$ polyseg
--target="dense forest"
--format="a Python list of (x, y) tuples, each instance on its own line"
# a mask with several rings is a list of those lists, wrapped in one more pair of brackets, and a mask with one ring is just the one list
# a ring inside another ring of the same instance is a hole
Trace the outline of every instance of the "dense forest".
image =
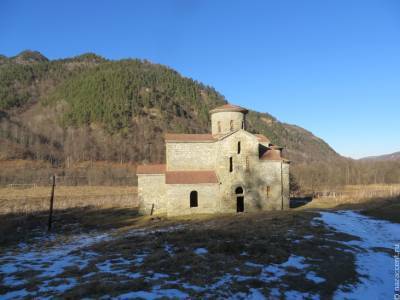
[[(228, 101), (213, 88), (189, 78), (185, 78), (170, 68), (146, 61), (131, 59), (112, 61), (90, 53), (67, 59), (49, 60), (38, 52), (25, 51), (14, 57), (0, 56), (0, 161), (19, 160), (41, 162), (39, 170), (43, 170), (43, 163), (49, 168), (68, 170), (83, 162), (107, 161), (111, 163), (134, 164), (145, 162), (160, 162), (164, 160), (163, 136), (165, 132), (180, 132), (201, 133), (208, 132), (210, 121), (209, 110)], [(268, 113), (250, 111), (248, 117), (248, 130), (268, 136), (274, 143), (285, 147), (285, 154), (292, 162), (293, 178), (303, 187), (315, 189), (346, 184), (379, 183), (400, 182), (400, 161), (357, 161), (341, 157), (328, 144), (302, 128), (280, 122)], [(10, 169), (3, 168), (1, 182), (10, 182), (18, 178)]]

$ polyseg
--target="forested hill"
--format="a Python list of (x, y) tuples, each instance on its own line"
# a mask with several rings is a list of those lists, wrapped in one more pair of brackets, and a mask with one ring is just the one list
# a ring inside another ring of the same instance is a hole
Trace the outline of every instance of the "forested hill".
[(397, 152), (389, 154), (377, 156), (371, 156), (363, 158), (362, 158), (359, 160), (366, 161), (400, 161), (400, 151), (398, 152)]
[[(164, 160), (164, 148), (163, 133), (170, 132), (204, 133), (210, 130), (209, 110), (228, 101), (213, 88), (186, 77), (165, 66), (135, 59), (112, 61), (91, 53), (81, 55), (76, 57), (57, 60), (49, 60), (39, 52), (25, 51), (14, 57), (0, 56), (0, 160), (13, 159), (44, 160), (58, 166), (63, 166), (77, 161), (102, 160), (124, 162), (160, 162)], [(286, 156), (293, 161), (293, 166), (305, 169), (321, 164), (325, 167), (341, 164), (347, 165), (348, 161), (340, 156), (326, 143), (309, 132), (297, 126), (281, 123), (269, 114), (250, 111), (248, 118), (248, 127), (250, 131), (265, 134), (276, 144), (286, 147)], [(326, 170), (318, 165), (317, 170), (326, 174)]]

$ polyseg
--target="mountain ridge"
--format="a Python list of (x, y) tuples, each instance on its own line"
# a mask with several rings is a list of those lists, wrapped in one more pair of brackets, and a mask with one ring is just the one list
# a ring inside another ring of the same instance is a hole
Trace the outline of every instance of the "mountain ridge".
[(400, 161), (400, 151), (396, 151), (398, 152), (395, 152), (387, 154), (377, 155), (369, 156), (358, 159), (358, 160), (363, 161)]

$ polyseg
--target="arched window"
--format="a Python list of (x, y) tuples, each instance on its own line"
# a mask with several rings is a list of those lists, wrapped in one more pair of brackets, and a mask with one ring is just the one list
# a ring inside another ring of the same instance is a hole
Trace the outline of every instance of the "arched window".
[(242, 129), (245, 129), (245, 125), (244, 127), (245, 122), (243, 120), (242, 123)]
[(217, 123), (218, 129), (219, 134), (221, 131), (221, 123), (219, 120)]
[(237, 153), (240, 154), (241, 150), (241, 143), (239, 140), (237, 147)]
[(233, 120), (230, 120), (230, 130), (233, 131)]
[(233, 170), (233, 160), (231, 156), (229, 159), (229, 171), (232, 172)]
[(238, 186), (235, 190), (235, 194), (243, 194), (243, 188), (239, 186), (239, 188)]
[(198, 205), (198, 195), (197, 191), (191, 191), (190, 196), (190, 207), (197, 207)]
[(266, 194), (266, 197), (269, 197), (270, 195), (270, 186), (267, 186), (265, 190)]

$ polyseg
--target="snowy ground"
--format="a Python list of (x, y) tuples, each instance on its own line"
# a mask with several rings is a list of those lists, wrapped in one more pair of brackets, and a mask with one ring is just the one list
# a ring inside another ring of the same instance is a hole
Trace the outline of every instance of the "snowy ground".
[(351, 287), (341, 286), (335, 294), (335, 298), (340, 299), (392, 299), (394, 295), (394, 260), (393, 251), (396, 243), (400, 244), (400, 224), (396, 224), (381, 220), (375, 220), (352, 211), (341, 211), (333, 213), (327, 212), (322, 212), (319, 219), (329, 226), (340, 232), (343, 232), (359, 238), (358, 240), (354, 240), (343, 243), (351, 246), (356, 257), (357, 271), (359, 275), (360, 284)]
[[(202, 246), (190, 248), (179, 248), (173, 238), (169, 240), (163, 235), (183, 230), (184, 226), (179, 225), (152, 230), (138, 229), (129, 231), (122, 236), (117, 236), (112, 233), (75, 235), (67, 239), (56, 235), (39, 238), (32, 245), (20, 244), (16, 247), (0, 252), (0, 298), (4, 299), (61, 297), (67, 293), (74, 292), (71, 297), (78, 297), (80, 285), (88, 284), (101, 285), (112, 284), (115, 293), (121, 286), (121, 293), (108, 296), (101, 289), (92, 297), (97, 299), (100, 293), (104, 299), (112, 298), (123, 299), (155, 299), (164, 297), (184, 299), (196, 295), (201, 298), (228, 297), (234, 299), (281, 299), (320, 299), (329, 279), (322, 276), (319, 267), (324, 259), (293, 253), (283, 262), (260, 263), (260, 257), (250, 255), (246, 250), (239, 253), (238, 261), (242, 264), (216, 277), (211, 277), (207, 283), (201, 285), (190, 282), (185, 274), (189, 273), (199, 264), (205, 264), (215, 258), (215, 250)], [(394, 271), (393, 250), (395, 243), (399, 241), (400, 225), (372, 219), (351, 211), (338, 212), (323, 212), (311, 222), (311, 227), (329, 227), (329, 231), (319, 238), (310, 233), (300, 236), (291, 230), (286, 231), (288, 243), (301, 249), (303, 245), (314, 245), (315, 250), (332, 248), (339, 254), (343, 251), (356, 257), (356, 270), (359, 276), (358, 283), (338, 285), (334, 295), (334, 299), (393, 299)], [(160, 259), (168, 260), (177, 259), (183, 250), (190, 251), (188, 263), (181, 266), (176, 273), (159, 272), (145, 267), (154, 251), (161, 254)], [(133, 247), (121, 254), (117, 247), (115, 252), (104, 254), (105, 245), (116, 242), (115, 248), (126, 240), (128, 245), (154, 239), (158, 241), (154, 249)], [(339, 241), (332, 236), (337, 232), (347, 234), (345, 239)], [(304, 283), (310, 286), (310, 292), (305, 291)], [(135, 289), (128, 289), (135, 284)]]

